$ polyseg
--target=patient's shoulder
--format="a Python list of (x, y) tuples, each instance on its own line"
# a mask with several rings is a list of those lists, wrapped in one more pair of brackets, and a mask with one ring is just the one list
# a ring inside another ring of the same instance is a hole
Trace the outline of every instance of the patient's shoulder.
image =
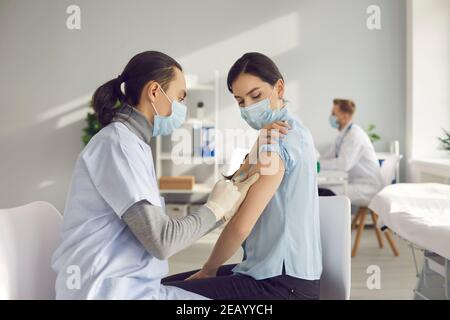
[(292, 121), (291, 129), (284, 139), (280, 144), (280, 150), (284, 157), (286, 164), (287, 169), (291, 170), (297, 165), (303, 161), (307, 161), (314, 160), (315, 154), (315, 148), (313, 139), (312, 135), (307, 127), (303, 125), (300, 121)]

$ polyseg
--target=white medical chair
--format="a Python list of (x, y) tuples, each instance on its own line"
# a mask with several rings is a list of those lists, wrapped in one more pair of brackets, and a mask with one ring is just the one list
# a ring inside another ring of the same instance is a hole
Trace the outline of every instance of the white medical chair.
[(320, 221), (323, 269), (320, 286), (320, 300), (348, 300), (350, 296), (351, 280), (351, 259), (350, 255), (351, 247), (351, 241), (350, 222), (351, 218), (350, 201), (346, 196), (335, 196), (331, 197), (320, 197), (319, 201)]
[[(384, 247), (382, 238), (382, 234), (384, 234), (393, 252), (394, 256), (399, 256), (399, 252), (397, 248), (394, 240), (390, 231), (387, 229), (382, 232), (377, 224), (378, 217), (376, 213), (368, 209), (369, 201), (366, 205), (361, 206), (353, 219), (351, 229), (356, 229), (356, 225), (358, 224), (355, 240), (352, 251), (352, 257), (356, 256), (357, 250), (358, 250), (362, 234), (364, 229), (367, 211), (371, 214), (373, 224), (378, 243), (380, 248)], [(402, 156), (395, 154), (391, 154), (384, 157), (380, 170), (383, 182), (383, 188), (392, 184), (394, 180), (398, 183), (398, 176), (396, 172)]]
[(22, 206), (9, 209), (0, 209), (0, 299), (55, 299), (55, 293), (54, 289), (56, 276), (55, 272), (51, 269), (51, 257), (56, 248), (59, 238), (59, 229), (62, 218), (59, 212), (49, 203), (38, 201)]

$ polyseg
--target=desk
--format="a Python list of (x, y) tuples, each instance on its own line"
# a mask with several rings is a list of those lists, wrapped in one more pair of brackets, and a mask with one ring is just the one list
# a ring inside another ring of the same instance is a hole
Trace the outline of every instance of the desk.
[(319, 187), (324, 187), (332, 185), (342, 185), (344, 190), (344, 195), (348, 194), (347, 193), (348, 180), (348, 176), (347, 172), (341, 171), (327, 170), (323, 170), (319, 172), (318, 177), (318, 183)]

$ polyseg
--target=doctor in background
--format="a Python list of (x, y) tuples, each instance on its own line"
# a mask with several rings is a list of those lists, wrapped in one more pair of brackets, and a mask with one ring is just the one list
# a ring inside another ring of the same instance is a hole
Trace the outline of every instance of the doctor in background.
[[(356, 108), (354, 102), (350, 100), (336, 99), (333, 102), (333, 108), (329, 120), (331, 126), (339, 131), (339, 134), (327, 153), (320, 158), (320, 165), (322, 170), (333, 170), (344, 171), (348, 173), (348, 182), (347, 195), (354, 206), (366, 206), (372, 198), (382, 187), (382, 178), (379, 163), (373, 145), (368, 136), (362, 128), (353, 122), (353, 118)], [(319, 189), (319, 195), (324, 196), (344, 194), (343, 186), (327, 186), (326, 189)]]

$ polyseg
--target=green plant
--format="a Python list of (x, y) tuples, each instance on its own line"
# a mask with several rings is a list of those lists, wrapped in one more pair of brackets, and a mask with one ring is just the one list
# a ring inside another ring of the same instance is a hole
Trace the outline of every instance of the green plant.
[(98, 119), (95, 113), (89, 112), (88, 112), (85, 119), (86, 123), (86, 127), (84, 128), (83, 129), (82, 141), (86, 146), (90, 140), (96, 133), (100, 131), (102, 127), (98, 120)]
[(450, 132), (444, 129), (442, 129), (444, 133), (444, 135), (443, 137), (439, 137), (438, 140), (439, 140), (441, 144), (441, 148), (445, 150), (450, 151)]
[(366, 132), (369, 137), (371, 142), (374, 143), (377, 141), (381, 140), (380, 134), (379, 136), (375, 131), (374, 131), (376, 127), (374, 124), (369, 124), (368, 129), (367, 127)]
[[(84, 128), (83, 129), (82, 142), (86, 145), (87, 145), (91, 138), (103, 128), (103, 127), (98, 120), (98, 119), (95, 113), (89, 112), (88, 112), (85, 119), (86, 123), (86, 127)], [(118, 100), (117, 100), (115, 105), (114, 105), (113, 109), (119, 109), (122, 105), (122, 103)], [(92, 100), (90, 104), (91, 109), (93, 109), (92, 102)]]
[[(88, 112), (85, 119), (86, 125), (86, 126), (83, 130), (82, 141), (84, 144), (86, 146), (92, 137), (102, 129), (102, 127), (95, 113), (91, 112)], [(92, 110), (93, 110), (92, 100), (89, 105)]]

